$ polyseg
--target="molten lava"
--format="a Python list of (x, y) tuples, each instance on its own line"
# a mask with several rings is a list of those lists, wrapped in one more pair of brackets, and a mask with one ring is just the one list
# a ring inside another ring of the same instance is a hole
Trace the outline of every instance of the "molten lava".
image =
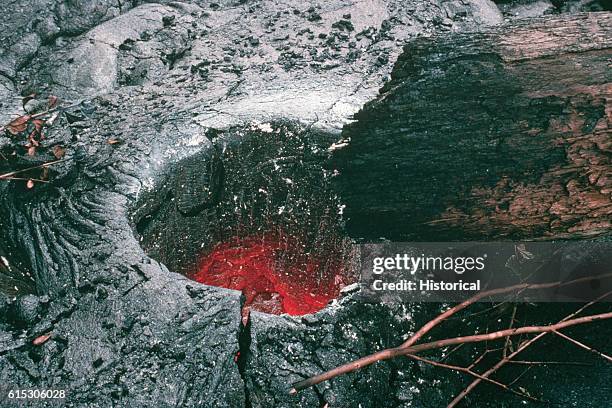
[(338, 297), (340, 289), (349, 283), (343, 273), (342, 257), (332, 253), (308, 253), (298, 240), (276, 235), (267, 235), (238, 238), (218, 244), (202, 260), (196, 272), (190, 278), (204, 284), (242, 291), (246, 299), (243, 311), (243, 317), (247, 317), (249, 308), (263, 312), (274, 314), (302, 315), (316, 312), (324, 307), (332, 299)]

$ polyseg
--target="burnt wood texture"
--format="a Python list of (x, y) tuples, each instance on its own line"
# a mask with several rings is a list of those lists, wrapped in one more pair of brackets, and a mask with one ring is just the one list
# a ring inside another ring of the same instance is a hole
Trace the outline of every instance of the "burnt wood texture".
[(406, 46), (392, 73), (392, 80), (383, 87), (379, 97), (366, 105), (356, 116), (356, 122), (344, 129), (343, 136), (348, 145), (334, 151), (332, 165), (339, 173), (335, 182), (345, 202), (349, 233), (356, 238), (375, 240), (381, 237), (396, 240), (497, 239), (563, 239), (608, 235), (611, 229), (612, 207), (612, 130), (612, 16), (608, 13), (591, 13), (568, 18), (555, 18), (494, 29), (478, 34), (470, 33), (415, 41)]

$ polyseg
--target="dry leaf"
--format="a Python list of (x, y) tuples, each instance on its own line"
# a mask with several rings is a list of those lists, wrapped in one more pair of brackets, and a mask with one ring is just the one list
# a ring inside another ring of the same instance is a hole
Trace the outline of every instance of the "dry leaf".
[(28, 189), (32, 189), (34, 186), (34, 181), (31, 179), (28, 180), (26, 185)]
[(27, 129), (28, 121), (31, 119), (31, 115), (24, 115), (17, 118), (12, 121), (7, 125), (6, 124), (6, 129), (9, 133), (13, 135), (17, 135), (22, 132), (23, 132)]
[(36, 134), (33, 132), (29, 137), (28, 139), (29, 141), (28, 145), (30, 146), (39, 147), (40, 145), (40, 143), (35, 138)]
[(34, 124), (35, 130), (40, 133), (45, 123), (43, 120), (39, 119), (35, 119), (30, 122), (33, 124)]
[(32, 343), (37, 346), (43, 344), (50, 339), (51, 335), (51, 332), (48, 333), (43, 335), (42, 335), (34, 339)]

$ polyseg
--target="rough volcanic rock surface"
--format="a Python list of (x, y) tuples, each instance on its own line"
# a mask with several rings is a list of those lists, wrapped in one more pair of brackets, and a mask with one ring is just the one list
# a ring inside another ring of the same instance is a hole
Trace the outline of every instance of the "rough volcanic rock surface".
[(495, 2), (506, 19), (521, 19), (537, 17), (546, 15), (572, 12), (609, 11), (612, 9), (612, 3), (608, 0), (495, 0)]
[[(235, 124), (255, 118), (283, 117), (303, 121), (317, 121), (329, 126), (338, 126), (338, 117), (346, 118), (376, 92), (399, 50), (398, 45), (408, 38), (443, 30), (456, 30), (500, 23), (501, 15), (494, 4), (487, 0), (467, 2), (445, 0), (428, 4), (416, 1), (407, 2), (361, 1), (352, 3), (328, 2), (322, 4), (262, 2), (240, 4), (204, 2), (145, 4), (129, 9), (87, 2), (73, 10), (68, 7), (30, 9), (39, 21), (44, 15), (58, 24), (57, 33), (43, 41), (37, 32), (8, 37), (4, 40), (11, 45), (1, 59), (7, 75), (23, 83), (22, 88), (40, 91), (44, 88), (62, 96), (76, 97), (93, 96), (126, 86), (146, 85), (140, 89), (148, 93), (176, 88), (191, 91), (191, 104), (181, 103), (181, 109), (192, 109), (195, 121), (205, 126)], [(90, 10), (96, 10), (100, 16), (95, 27), (87, 22), (96, 16)], [(177, 92), (163, 92), (170, 97), (178, 97)], [(25, 49), (16, 53), (11, 51), (15, 46)], [(116, 13), (115, 18), (107, 18), (109, 13)], [(38, 24), (30, 23), (32, 32)]]
[(415, 330), (414, 306), (402, 305), (393, 306), (361, 303), (350, 294), (329, 308), (313, 316), (275, 318), (255, 312), (251, 315), (250, 340), (250, 350), (244, 370), (249, 399), (253, 406), (324, 406), (326, 402), (331, 406), (354, 406), (356, 401), (366, 407), (407, 407), (417, 405), (441, 406), (450, 387), (457, 388), (449, 378), (440, 378), (439, 387), (426, 392), (422, 384), (433, 379), (409, 362), (401, 360), (375, 365), (349, 376), (340, 377), (294, 396), (286, 394), (288, 385), (351, 360), (402, 343), (404, 334)]
[[(376, 95), (406, 40), (443, 31), (473, 30), (503, 20), (492, 1), (406, 1), (256, 2), (211, 1), (147, 3), (103, 0), (59, 1), (7, 1), (0, 5), (2, 16), (0, 57), (0, 123), (22, 112), (19, 97), (34, 93), (58, 95), (71, 105), (48, 131), (44, 146), (35, 157), (12, 157), (0, 165), (1, 172), (51, 161), (53, 146), (67, 149), (63, 161), (49, 169), (52, 182), (27, 189), (22, 182), (0, 183), (0, 247), (3, 294), (0, 300), (0, 379), (23, 389), (66, 389), (67, 401), (46, 401), (37, 406), (224, 407), (310, 406), (324, 401), (348, 403), (356, 394), (350, 387), (371, 393), (365, 406), (384, 400), (393, 391), (392, 402), (438, 405), (440, 394), (426, 395), (411, 385), (415, 377), (407, 371), (396, 374), (386, 365), (335, 381), (319, 394), (312, 390), (292, 399), (281, 393), (283, 384), (335, 364), (335, 356), (350, 349), (354, 356), (394, 343), (413, 326), (406, 309), (398, 321), (397, 310), (381, 306), (366, 306), (348, 299), (317, 316), (294, 319), (254, 315), (248, 331), (240, 327), (240, 293), (201, 285), (174, 273), (144, 253), (129, 217), (145, 192), (154, 194), (165, 171), (179, 161), (202, 156), (203, 177), (206, 181), (215, 134), (286, 119), (334, 135), (361, 105)], [(186, 197), (177, 200), (178, 224), (187, 225), (211, 190), (185, 190)], [(320, 341), (324, 351), (321, 362), (296, 360), (284, 365), (283, 356), (292, 347), (305, 347), (315, 355)], [(0, 152), (14, 151), (16, 141), (0, 136)], [(390, 330), (384, 340), (373, 336), (383, 324)], [(10, 406), (10, 401), (0, 399), (1, 406)]]

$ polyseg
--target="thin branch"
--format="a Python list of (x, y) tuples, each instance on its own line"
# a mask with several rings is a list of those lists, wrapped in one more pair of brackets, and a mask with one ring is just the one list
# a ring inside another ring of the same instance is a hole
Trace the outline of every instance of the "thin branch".
[(30, 180), (34, 182), (45, 183), (49, 183), (49, 181), (47, 180), (38, 179), (34, 178), (14, 177), (5, 177), (1, 179), (7, 180), (18, 181), (28, 181)]
[(497, 348), (495, 349), (487, 349), (477, 358), (470, 364), (469, 368), (473, 368), (477, 366), (488, 354), (497, 351), (502, 350), (502, 348)]
[[(83, 103), (84, 101), (85, 100), (80, 100), (78, 101), (73, 103), (65, 106), (56, 106), (52, 108), (46, 110), (32, 115), (30, 115), (29, 119), (34, 119), (59, 111), (63, 111), (79, 105)], [(5, 130), (7, 125), (2, 125), (4, 126), (0, 126), (0, 132), (4, 131)], [(17, 115), (16, 113), (17, 117), (21, 117), (18, 113)]]
[(603, 358), (611, 362), (612, 362), (612, 357), (609, 356), (580, 342), (562, 333), (557, 331), (553, 331), (553, 333), (561, 337), (586, 350), (598, 355)]
[(490, 333), (470, 335), (471, 336), (462, 336), (435, 341), (407, 347), (400, 347), (400, 355), (404, 355), (412, 352), (416, 353), (428, 350), (437, 349), (451, 345), (463, 343), (473, 343), (499, 339), (508, 336), (513, 336), (522, 334), (552, 332), (557, 331), (567, 327), (604, 320), (612, 319), (612, 311), (606, 313), (596, 314), (568, 320), (554, 324), (541, 326), (526, 326), (515, 328), (502, 330)]
[(18, 174), (29, 171), (41, 168), (43, 168), (63, 162), (71, 160), (71, 158), (67, 158), (69, 159), (62, 159), (49, 162), (23, 169), (14, 171), (8, 173), (2, 174), (0, 174), (0, 179), (9, 179)]
[[(461, 303), (449, 309), (445, 312), (440, 314), (423, 326), (411, 337), (402, 344), (401, 347), (409, 347), (413, 345), (432, 329), (451, 316), (473, 304), (484, 298), (507, 293), (538, 289), (548, 289), (565, 286), (586, 281), (592, 280), (594, 277), (587, 277), (565, 282), (559, 281), (540, 284), (519, 284), (504, 288), (499, 288), (481, 292)], [(598, 276), (600, 278), (611, 277), (612, 273)]]
[(484, 358), (488, 353), (489, 355), (489, 350), (487, 349), (468, 366), (468, 369), (471, 369), (477, 366)]
[(424, 358), (416, 355), (409, 354), (405, 356), (431, 365), (465, 373), (498, 386), (505, 390), (524, 398), (530, 399), (537, 402), (545, 402), (541, 400), (519, 391), (515, 390), (504, 384), (500, 382), (483, 376), (473, 371), (469, 368), (442, 363)]
[(581, 362), (574, 362), (552, 361), (534, 361), (516, 360), (512, 360), (514, 361), (509, 361), (507, 362), (511, 364), (524, 365), (565, 365), (586, 366), (592, 366), (592, 364)]
[(463, 347), (463, 344), (459, 344), (451, 349), (448, 353), (442, 357), (441, 361), (445, 361), (447, 359), (458, 350), (462, 347)]
[(379, 361), (387, 360), (399, 356), (404, 356), (410, 354), (416, 354), (420, 352), (463, 343), (473, 343), (482, 342), (499, 339), (508, 336), (512, 336), (531, 333), (543, 333), (557, 331), (567, 327), (604, 320), (612, 318), (612, 312), (608, 312), (584, 317), (566, 320), (558, 323), (544, 326), (527, 326), (497, 331), (496, 332), (466, 336), (455, 337), (411, 346), (407, 347), (403, 345), (399, 347), (387, 349), (356, 360), (335, 368), (326, 372), (296, 383), (290, 391), (293, 394), (300, 390), (307, 388), (340, 375), (355, 371), (359, 369), (370, 365)]
[(505, 306), (508, 302), (504, 301), (504, 302), (495, 303), (494, 305), (483, 310), (476, 312), (471, 313), (466, 315), (462, 317), (454, 317), (448, 320), (458, 319), (460, 318), (464, 319), (468, 319), (479, 316), (483, 314), (491, 313), (493, 311), (500, 308), (501, 307)]
[[(523, 370), (521, 374), (515, 378), (512, 382), (508, 384), (508, 387), (510, 387), (516, 383), (529, 371), (533, 368), (533, 365), (529, 365), (525, 370)], [(485, 377), (483, 378), (487, 378), (489, 377)]]
[[(503, 348), (503, 357), (507, 357), (507, 352), (511, 344), (511, 342), (510, 337), (507, 337)], [(509, 327), (507, 328), (512, 328), (514, 324), (517, 310), (517, 306), (518, 305), (514, 304), (513, 311), (510, 320)]]
[[(501, 360), (482, 375), (487, 378), (524, 350), (546, 335), (548, 333), (541, 333), (520, 345), (518, 349), (511, 354)], [(448, 406), (448, 408), (453, 408), (481, 382), (481, 379), (476, 379), (471, 383), (459, 394), (458, 394)], [(586, 304), (560, 321), (561, 322), (566, 321), (576, 316), (589, 307), (612, 294), (611, 290), (596, 299)]]

